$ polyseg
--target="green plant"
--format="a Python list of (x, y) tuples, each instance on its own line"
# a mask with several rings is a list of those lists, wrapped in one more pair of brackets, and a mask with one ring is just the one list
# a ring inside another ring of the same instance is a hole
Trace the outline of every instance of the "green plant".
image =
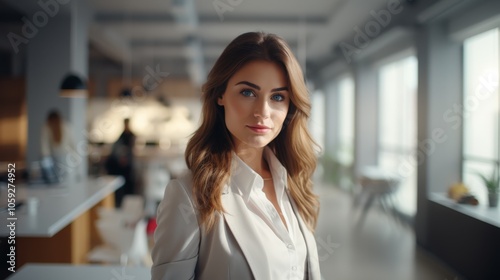
[(492, 192), (496, 193), (499, 192), (500, 188), (500, 174), (498, 174), (498, 170), (496, 167), (493, 172), (489, 178), (485, 175), (480, 173), (477, 173), (477, 174), (483, 181), (488, 191), (488, 192)]

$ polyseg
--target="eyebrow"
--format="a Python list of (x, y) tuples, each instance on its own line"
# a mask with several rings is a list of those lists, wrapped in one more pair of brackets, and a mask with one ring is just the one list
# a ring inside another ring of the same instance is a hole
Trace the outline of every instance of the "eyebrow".
[[(257, 85), (247, 81), (241, 81), (237, 83), (234, 85), (239, 85), (243, 84), (249, 86), (258, 90), (261, 90), (260, 86)], [(285, 86), (285, 87), (276, 88), (271, 90), (271, 92), (282, 91), (288, 91), (288, 87)]]

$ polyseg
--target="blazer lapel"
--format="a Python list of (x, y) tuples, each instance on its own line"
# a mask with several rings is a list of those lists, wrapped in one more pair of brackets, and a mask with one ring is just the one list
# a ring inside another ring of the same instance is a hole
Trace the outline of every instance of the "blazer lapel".
[(267, 255), (264, 253), (266, 249), (263, 242), (260, 240), (260, 236), (253, 226), (249, 223), (250, 219), (247, 212), (243, 208), (245, 204), (242, 197), (228, 190), (225, 194), (222, 195), (222, 203), (225, 211), (224, 218), (243, 253), (251, 269), (255, 279), (270, 279), (270, 273), (268, 265)]
[(302, 218), (293, 199), (287, 189), (287, 193), (294, 212), (296, 216), (307, 247), (308, 255), (308, 280), (320, 280), (321, 278), (319, 264), (318, 252), (314, 236), (305, 223)]

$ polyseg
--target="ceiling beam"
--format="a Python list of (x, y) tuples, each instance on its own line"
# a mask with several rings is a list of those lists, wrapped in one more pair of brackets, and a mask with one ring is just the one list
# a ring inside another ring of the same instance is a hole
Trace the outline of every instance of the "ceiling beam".
[[(306, 18), (294, 16), (257, 16), (225, 17), (223, 22), (219, 17), (210, 15), (200, 15), (198, 18), (199, 24), (214, 24), (249, 23), (264, 22), (272, 24), (297, 24), (297, 22), (302, 21), (308, 24), (317, 25), (323, 25), (328, 23), (328, 17), (321, 16), (313, 17), (306, 17)], [(94, 20), (102, 24), (122, 24), (128, 22), (136, 24), (137, 23), (166, 24), (176, 24), (176, 16), (171, 13), (130, 13), (126, 14), (120, 13), (96, 13)]]

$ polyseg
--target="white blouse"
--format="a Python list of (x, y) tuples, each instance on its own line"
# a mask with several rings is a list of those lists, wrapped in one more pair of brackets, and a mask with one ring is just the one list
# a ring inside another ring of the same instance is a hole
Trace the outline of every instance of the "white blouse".
[(62, 126), (62, 138), (60, 143), (56, 143), (53, 137), (50, 129), (47, 124), (43, 125), (41, 132), (40, 142), (41, 150), (41, 156), (46, 157), (50, 156), (54, 158), (55, 161), (64, 164), (69, 164), (65, 161), (69, 160), (65, 157), (71, 152), (75, 150), (75, 144), (72, 136), (71, 131), (67, 123), (63, 121)]
[(246, 204), (246, 208), (250, 213), (251, 220), (247, 222), (255, 226), (257, 231), (261, 233), (264, 240), (269, 240), (269, 245), (266, 253), (271, 261), (271, 279), (306, 279), (306, 270), (307, 248), (297, 219), (293, 210), (288, 196), (287, 183), (287, 175), (286, 170), (269, 148), (265, 148), (264, 155), (270, 167), (278, 203), (287, 225), (286, 228), (272, 203), (267, 199), (263, 189), (264, 183), (263, 178), (242, 161), (237, 155), (233, 154), (232, 169), (233, 173), (231, 177), (233, 181), (230, 184), (233, 192), (238, 193), (242, 196)]

